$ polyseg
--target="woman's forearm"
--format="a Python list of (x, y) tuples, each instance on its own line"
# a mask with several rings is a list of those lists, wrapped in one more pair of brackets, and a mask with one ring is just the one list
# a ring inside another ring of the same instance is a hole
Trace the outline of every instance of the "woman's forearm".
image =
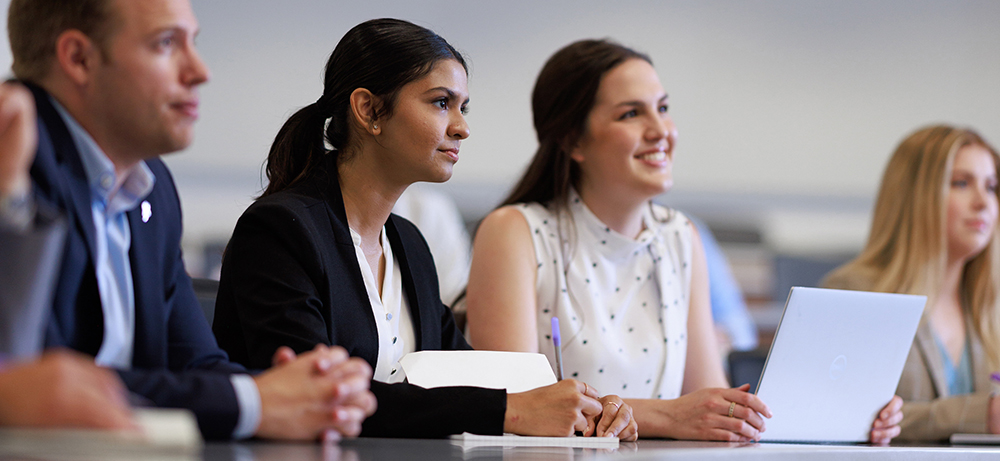
[(625, 402), (632, 407), (634, 417), (638, 425), (639, 433), (640, 438), (677, 438), (675, 434), (671, 429), (673, 428), (673, 418), (669, 411), (673, 400), (643, 399), (624, 399)]

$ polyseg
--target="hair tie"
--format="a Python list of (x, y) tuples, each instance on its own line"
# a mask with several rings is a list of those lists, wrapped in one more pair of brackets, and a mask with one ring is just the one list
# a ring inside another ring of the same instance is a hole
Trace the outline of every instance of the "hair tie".
[(320, 101), (316, 101), (306, 106), (307, 112), (310, 118), (326, 118), (321, 109)]

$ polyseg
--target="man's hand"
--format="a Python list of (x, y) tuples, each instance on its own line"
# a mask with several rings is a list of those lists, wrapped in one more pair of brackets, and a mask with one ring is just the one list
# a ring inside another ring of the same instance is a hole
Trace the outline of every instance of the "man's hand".
[(30, 190), (30, 180), (29, 171), (37, 144), (37, 132), (34, 101), (31, 94), (24, 86), (14, 83), (2, 83), (0, 87), (0, 196), (7, 196), (13, 194), (27, 194)]
[(15, 365), (0, 372), (0, 426), (38, 427), (59, 427), (113, 429), (136, 429), (127, 403), (126, 392), (123, 385), (114, 372), (97, 366), (90, 358), (69, 351), (55, 351), (44, 354), (39, 361)]
[(365, 360), (349, 357), (343, 348), (318, 345), (314, 350), (296, 357), (289, 348), (281, 348), (275, 354), (273, 368), (255, 378), (261, 396), (262, 410), (261, 423), (256, 435), (264, 438), (298, 440), (315, 440), (321, 437), (327, 438), (336, 437), (330, 430), (337, 434), (352, 437), (359, 434), (363, 420), (375, 411), (376, 403), (374, 395), (369, 391), (372, 370)]

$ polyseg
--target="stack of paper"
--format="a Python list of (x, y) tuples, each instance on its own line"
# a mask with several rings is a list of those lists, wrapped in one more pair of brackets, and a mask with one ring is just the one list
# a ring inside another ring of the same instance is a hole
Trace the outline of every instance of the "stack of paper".
[(187, 410), (142, 408), (133, 410), (139, 431), (117, 431), (74, 429), (36, 429), (10, 428), (0, 429), (0, 458), (15, 457), (38, 458), (60, 460), (102, 460), (125, 459), (166, 460), (194, 459), (200, 456), (203, 443), (194, 415)]
[(962, 433), (951, 434), (950, 443), (954, 445), (1000, 445), (1000, 435), (994, 434)]
[(559, 447), (582, 448), (617, 449), (619, 445), (619, 439), (615, 437), (582, 437), (578, 436), (562, 437), (521, 436), (512, 434), (507, 434), (500, 436), (479, 435), (467, 433), (452, 435), (450, 439), (452, 444), (465, 448), (486, 447)]

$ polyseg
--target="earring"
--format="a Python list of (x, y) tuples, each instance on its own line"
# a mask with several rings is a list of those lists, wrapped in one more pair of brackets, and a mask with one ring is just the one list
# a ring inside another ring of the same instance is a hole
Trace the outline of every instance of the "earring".
[(373, 129), (377, 130), (378, 129), (378, 125), (377, 124), (373, 124)]

